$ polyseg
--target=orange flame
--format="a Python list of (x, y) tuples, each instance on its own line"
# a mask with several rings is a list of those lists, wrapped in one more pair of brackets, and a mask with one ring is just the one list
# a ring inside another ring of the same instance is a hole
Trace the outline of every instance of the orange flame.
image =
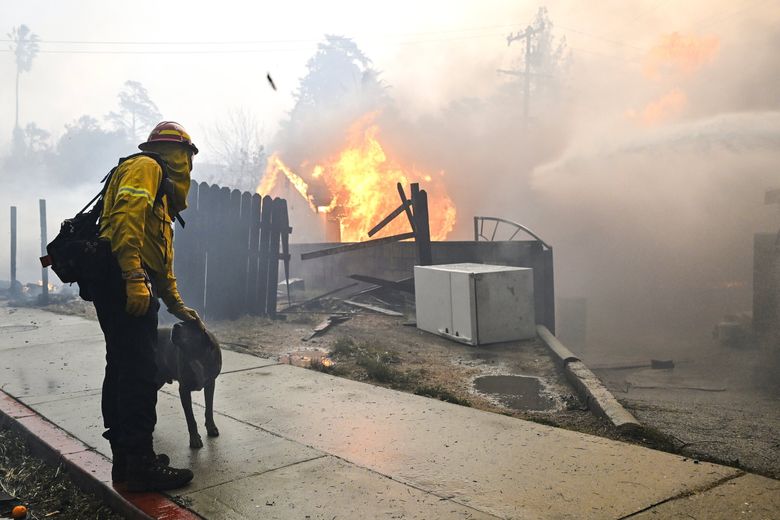
[(644, 72), (647, 77), (654, 80), (659, 80), (663, 77), (675, 72), (689, 75), (708, 63), (712, 62), (720, 46), (720, 40), (714, 36), (699, 37), (692, 35), (685, 35), (675, 32), (664, 36), (660, 42), (650, 50), (645, 60)]
[[(272, 190), (279, 172), (284, 173), (309, 204), (313, 211), (321, 213), (331, 213), (340, 220), (341, 241), (356, 242), (368, 239), (368, 231), (401, 204), (395, 185), (400, 182), (408, 192), (409, 183), (423, 182), (429, 198), (429, 220), (432, 240), (444, 240), (454, 227), (456, 218), (456, 209), (446, 190), (443, 171), (435, 175), (427, 174), (412, 167), (404, 167), (387, 156), (378, 139), (379, 129), (374, 120), (376, 114), (372, 113), (358, 120), (349, 131), (345, 148), (333, 157), (315, 164), (310, 177), (324, 183), (332, 197), (328, 205), (317, 208), (304, 180), (285, 165), (275, 153), (271, 158), (267, 171), (257, 191), (267, 194)], [(376, 237), (404, 233), (410, 231), (408, 220), (401, 214), (382, 230)]]
[(647, 126), (655, 125), (674, 118), (682, 113), (688, 102), (688, 98), (684, 91), (679, 88), (675, 88), (660, 98), (646, 105), (642, 110), (638, 112), (631, 110), (627, 114), (630, 119), (636, 120)]
[(312, 196), (308, 194), (308, 185), (304, 180), (285, 165), (275, 152), (269, 159), (266, 171), (256, 191), (263, 196), (269, 194), (274, 190), (280, 172), (285, 175), (293, 186), (308, 203), (311, 209), (316, 212), (317, 210)]

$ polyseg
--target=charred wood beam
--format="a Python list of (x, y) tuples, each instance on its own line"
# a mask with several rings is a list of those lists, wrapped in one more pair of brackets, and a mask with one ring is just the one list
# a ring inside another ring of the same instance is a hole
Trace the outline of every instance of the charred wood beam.
[(398, 312), (380, 307), (362, 303), (349, 300), (341, 300), (346, 304), (380, 313), (385, 315), (397, 317), (403, 317), (403, 314)]
[(412, 191), (412, 204), (414, 208), (415, 232), (415, 240), (417, 247), (417, 264), (423, 266), (432, 265), (432, 256), (429, 220), (427, 192), (419, 189), (419, 184), (414, 183), (411, 185)]
[(410, 225), (412, 229), (412, 232), (416, 232), (416, 230), (414, 218), (409, 206), (412, 202), (407, 198), (402, 185), (399, 181), (397, 184), (397, 190), (402, 203), (405, 207), (405, 212)]
[(373, 247), (393, 242), (409, 239), (415, 237), (415, 233), (406, 233), (352, 244), (348, 244), (331, 248), (301, 254), (301, 260), (307, 260), (352, 251)]
[(288, 311), (293, 308), (302, 307), (319, 300), (337, 293), (352, 287), (360, 285), (356, 282), (349, 284), (327, 292), (303, 301), (294, 303), (281, 311), (282, 312)]
[(374, 284), (387, 289), (391, 289), (403, 292), (414, 294), (414, 278), (412, 277), (402, 279), (397, 281), (387, 280), (380, 278), (364, 275), (354, 274), (349, 276), (349, 278), (362, 282)]
[(382, 229), (399, 215), (405, 211), (408, 211), (411, 201), (405, 199), (402, 204), (392, 212), (373, 228), (368, 232), (368, 236), (371, 237)]

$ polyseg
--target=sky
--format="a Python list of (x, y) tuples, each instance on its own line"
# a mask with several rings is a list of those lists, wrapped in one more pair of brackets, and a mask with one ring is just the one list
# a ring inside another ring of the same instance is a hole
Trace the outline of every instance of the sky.
[[(487, 96), (502, 79), (494, 69), (511, 64), (520, 48), (506, 46), (506, 35), (525, 27), (541, 4), (546, 6), (560, 36), (565, 36), (572, 51), (583, 60), (600, 60), (631, 68), (660, 31), (702, 29), (727, 36), (744, 19), (778, 20), (776, 1), (666, 1), (662, 0), (630, 1), (606, 0), (595, 2), (552, 0), (543, 3), (520, 1), (403, 1), (382, 3), (359, 1), (218, 2), (195, 0), (185, 4), (158, 2), (0, 0), (3, 35), (24, 22), (42, 39), (41, 53), (35, 60), (32, 71), (21, 76), (21, 121), (33, 121), (57, 137), (65, 126), (85, 113), (99, 117), (115, 108), (117, 93), (128, 78), (142, 82), (166, 118), (181, 121), (198, 140), (231, 109), (247, 110), (261, 122), (261, 131), (269, 140), (293, 103), (293, 93), (307, 62), (325, 33), (351, 36), (381, 72), (399, 106), (414, 115), (434, 111), (463, 96)], [(0, 111), (0, 122), (14, 117), (14, 64), (11, 52), (1, 52), (0, 61)], [(13, 125), (0, 123), (0, 143), (8, 142)], [(270, 71), (280, 91), (271, 91), (264, 77)]]

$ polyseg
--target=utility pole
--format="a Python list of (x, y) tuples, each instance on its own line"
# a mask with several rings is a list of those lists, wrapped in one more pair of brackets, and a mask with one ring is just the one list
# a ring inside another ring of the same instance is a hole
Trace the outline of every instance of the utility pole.
[(525, 64), (524, 71), (516, 70), (507, 70), (499, 69), (498, 72), (511, 75), (520, 76), (524, 76), (524, 119), (527, 126), (529, 119), (530, 95), (531, 75), (532, 77), (531, 64), (531, 40), (533, 36), (540, 32), (544, 31), (544, 24), (541, 24), (535, 28), (530, 25), (522, 32), (510, 33), (507, 37), (507, 47), (514, 41), (525, 39)]

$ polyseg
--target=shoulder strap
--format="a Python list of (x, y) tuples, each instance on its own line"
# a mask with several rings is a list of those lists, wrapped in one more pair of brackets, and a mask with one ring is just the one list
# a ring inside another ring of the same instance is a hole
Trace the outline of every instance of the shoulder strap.
[[(145, 156), (155, 160), (161, 169), (162, 175), (155, 196), (154, 204), (157, 204), (161, 202), (163, 196), (167, 195), (165, 187), (169, 179), (169, 167), (163, 158), (157, 153), (147, 151), (143, 151), (120, 159), (118, 164), (102, 181), (106, 181), (122, 163), (130, 159), (141, 156)], [(174, 217), (182, 227), (185, 227), (185, 222), (178, 212), (174, 216)]]

